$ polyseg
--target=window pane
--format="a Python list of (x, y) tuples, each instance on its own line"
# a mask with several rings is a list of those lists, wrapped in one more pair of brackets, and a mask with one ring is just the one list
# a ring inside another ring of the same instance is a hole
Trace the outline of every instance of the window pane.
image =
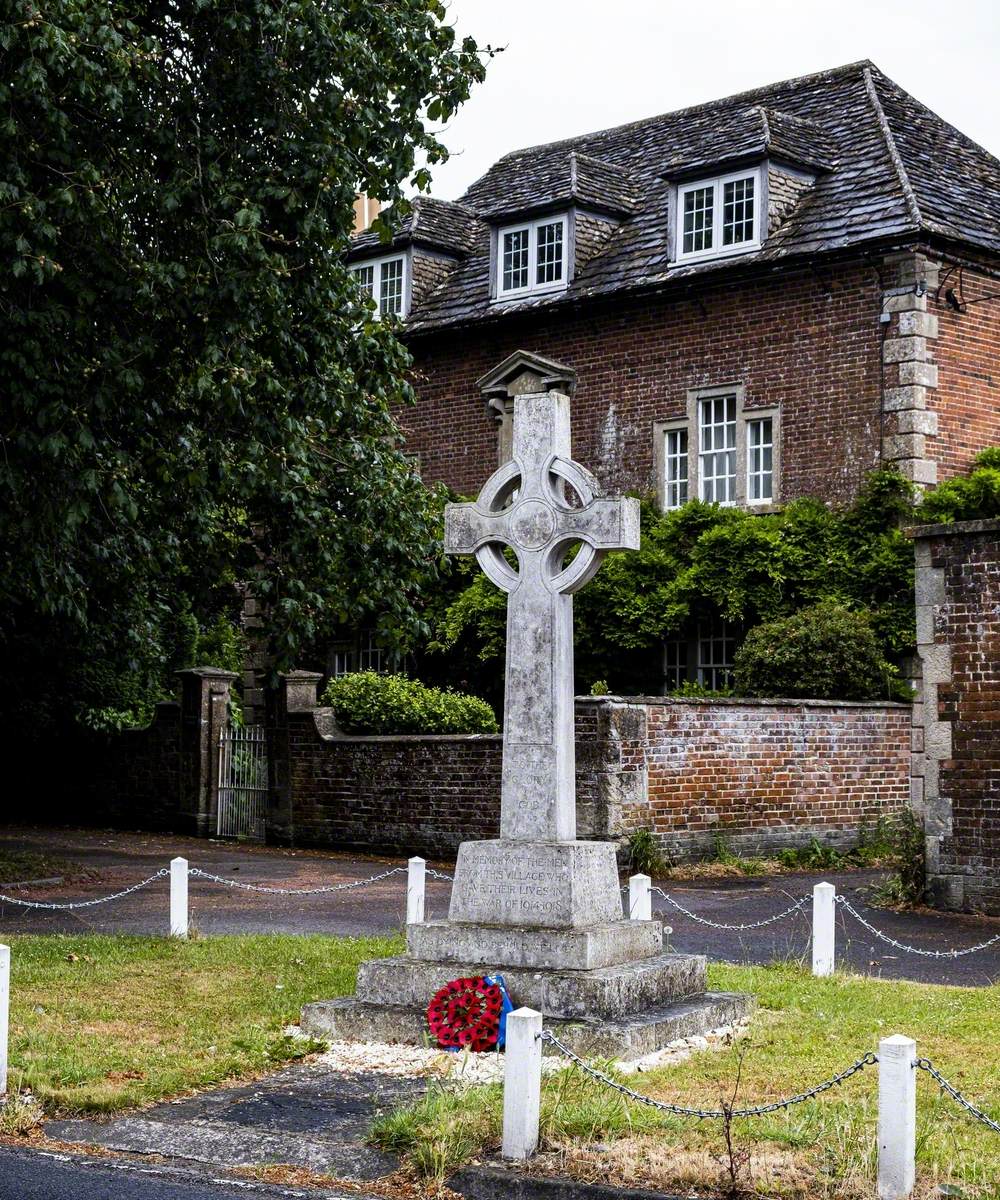
[(401, 314), (403, 306), (403, 258), (387, 260), (381, 265), (380, 280), (380, 312), (384, 314)]
[(356, 268), (353, 269), (353, 273), (358, 284), (359, 289), (363, 295), (370, 298), (374, 293), (374, 266), (369, 265)]
[(754, 199), (755, 177), (750, 176), (743, 179), (731, 181), (723, 185), (723, 245), (728, 246), (754, 240)]
[(529, 230), (525, 228), (504, 234), (502, 258), (502, 291), (509, 291), (529, 287)]
[(736, 395), (724, 395), (701, 400), (699, 407), (699, 470), (701, 485), (701, 497), (703, 501), (724, 504), (733, 504), (736, 498)]
[(538, 226), (537, 231), (536, 270), (536, 284), (544, 284), (559, 281), (563, 273), (563, 222), (559, 221)]
[(383, 669), (384, 650), (376, 642), (374, 634), (370, 631), (362, 634), (359, 656), (359, 671), (372, 671), (381, 673)]
[(735, 629), (726, 622), (719, 620), (700, 623), (698, 634), (698, 682), (709, 689), (718, 690), (732, 686), (733, 680), (733, 663), (736, 645)]
[(665, 435), (665, 507), (669, 509), (678, 508), (688, 501), (688, 434), (686, 429), (668, 430)]
[(670, 640), (664, 642), (664, 692), (674, 690), (682, 686), (687, 681), (687, 665), (688, 649), (687, 642), (682, 640)]
[(769, 417), (748, 421), (748, 467), (747, 496), (750, 501), (767, 501), (773, 499), (773, 419)]
[(713, 243), (714, 187), (708, 187), (691, 189), (683, 193), (684, 201), (682, 251), (686, 254), (711, 249)]

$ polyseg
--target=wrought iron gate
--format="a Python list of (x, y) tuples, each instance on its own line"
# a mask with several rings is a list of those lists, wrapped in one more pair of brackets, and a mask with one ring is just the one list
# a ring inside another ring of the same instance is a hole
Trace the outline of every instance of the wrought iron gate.
[(268, 788), (268, 773), (266, 731), (263, 725), (224, 728), (220, 733), (219, 753), (217, 836), (263, 841), (265, 830), (265, 810)]

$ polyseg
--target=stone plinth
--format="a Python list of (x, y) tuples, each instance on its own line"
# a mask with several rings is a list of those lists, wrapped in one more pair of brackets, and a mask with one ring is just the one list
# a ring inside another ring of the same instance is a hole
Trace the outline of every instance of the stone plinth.
[(579, 928), (622, 919), (622, 906), (614, 844), (607, 842), (544, 842), (501, 839), (463, 843), (459, 851), (449, 911), (449, 921), (541, 929)]
[(499, 962), (511, 967), (556, 970), (591, 970), (647, 958), (660, 953), (662, 946), (662, 928), (659, 921), (620, 920), (583, 928), (558, 930), (513, 928), (443, 921), (410, 925), (407, 929), (408, 952), (415, 958), (454, 963), (478, 963), (481, 970)]

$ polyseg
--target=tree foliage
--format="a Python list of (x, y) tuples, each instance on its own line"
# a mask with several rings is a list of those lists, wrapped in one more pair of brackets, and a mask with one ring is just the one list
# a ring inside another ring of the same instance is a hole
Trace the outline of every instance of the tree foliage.
[[(855, 505), (839, 510), (810, 499), (795, 500), (780, 511), (763, 516), (693, 501), (678, 510), (662, 514), (651, 501), (643, 501), (641, 547), (634, 553), (609, 555), (595, 579), (575, 597), (577, 690), (588, 691), (595, 680), (605, 681), (617, 693), (656, 692), (662, 689), (662, 645), (665, 638), (690, 636), (700, 622), (721, 618), (744, 630), (825, 601), (867, 614), (882, 655), (894, 662), (913, 649), (913, 545), (899, 527), (912, 510), (910, 485), (893, 471), (873, 473)], [(452, 574), (446, 604), (437, 603), (433, 614), (434, 635), (419, 666), (424, 675), (464, 670), (466, 685), (496, 702), (501, 692), (505, 633), (505, 598), (482, 574)]]
[(421, 628), (413, 606), (438, 550), (435, 507), (400, 451), (391, 407), (411, 400), (406, 351), (359, 297), (341, 256), (351, 231), (356, 188), (400, 207), (406, 180), (424, 188), (445, 151), (428, 124), (449, 118), (484, 72), (472, 41), (457, 44), (438, 0), (296, 0), (232, 4), (211, 0), (6, 0), (0, 18), (0, 373), (5, 381), (0, 433), (0, 639), (10, 674), (26, 686), (50, 670), (79, 705), (125, 707), (156, 690), (173, 664), (174, 614), (188, 606), (204, 630), (235, 601), (234, 581), (252, 579), (281, 664), (331, 624), (379, 615), (383, 639), (405, 640)]
[(930, 491), (916, 508), (915, 519), (921, 523), (933, 524), (996, 518), (1000, 517), (1000, 447), (991, 447), (978, 455), (969, 474), (951, 478)]

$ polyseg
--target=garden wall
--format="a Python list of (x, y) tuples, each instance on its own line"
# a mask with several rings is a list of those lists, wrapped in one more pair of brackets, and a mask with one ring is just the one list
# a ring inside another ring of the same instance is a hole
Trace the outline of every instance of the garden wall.
[[(732, 848), (755, 852), (805, 844), (813, 837), (834, 845), (851, 845), (862, 825), (902, 811), (909, 798), (910, 712), (905, 705), (651, 697), (580, 699), (577, 704), (577, 787), (579, 836), (619, 840), (638, 828), (652, 829), (669, 852), (678, 859), (706, 853), (720, 834)], [(275, 782), (268, 820), (268, 840), (446, 857), (465, 839), (498, 836), (502, 740), (499, 736), (351, 737), (338, 732), (330, 710), (316, 707), (317, 675), (298, 671), (285, 678), (275, 708), (269, 746)]]
[(917, 640), (922, 675), (914, 713), (913, 748), (914, 807), (924, 815), (927, 838), (927, 865), (931, 896), (940, 907), (1000, 913), (1000, 520), (922, 527), (914, 531), (916, 555)]

